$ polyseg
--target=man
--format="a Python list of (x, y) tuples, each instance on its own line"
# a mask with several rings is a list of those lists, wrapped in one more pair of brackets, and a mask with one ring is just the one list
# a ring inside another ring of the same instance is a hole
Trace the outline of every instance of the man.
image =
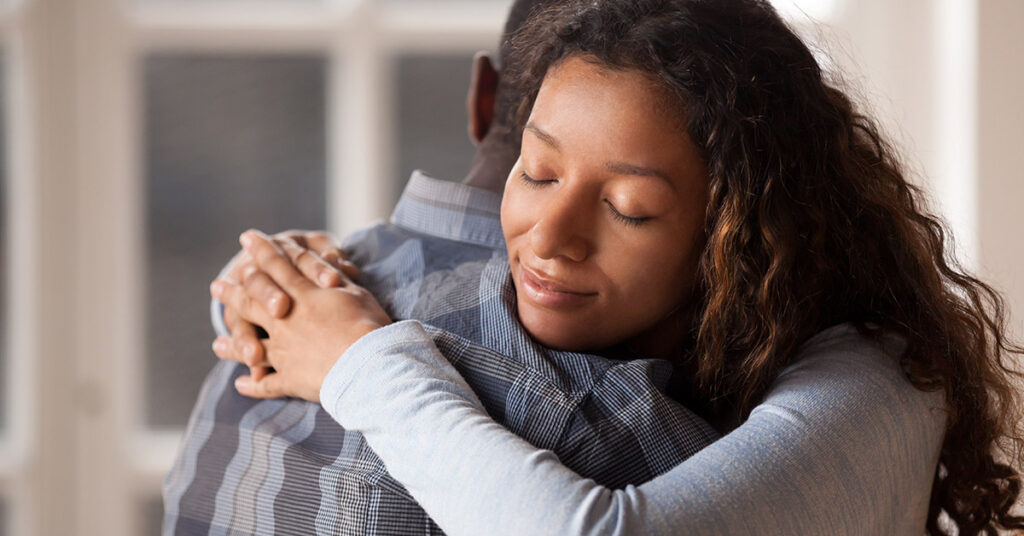
[[(372, 292), (393, 319), (415, 318), (426, 323), (438, 347), (456, 365), (494, 418), (538, 447), (552, 449), (567, 466), (608, 486), (643, 482), (686, 459), (715, 438), (715, 432), (695, 415), (669, 400), (663, 391), (671, 369), (667, 363), (647, 360), (615, 361), (602, 357), (551, 351), (537, 345), (516, 322), (507, 287), (507, 263), (498, 212), (501, 185), (518, 155), (517, 135), (507, 119), (516, 99), (485, 55), (476, 57), (469, 98), (470, 134), (480, 145), (464, 184), (444, 183), (415, 172), (390, 222), (360, 232), (346, 242), (347, 255), (363, 269), (358, 283)], [(392, 477), (360, 435), (340, 428), (319, 405), (293, 399), (257, 400), (239, 396), (233, 384), (246, 368), (225, 360), (213, 369), (203, 386), (176, 461), (164, 484), (165, 534), (440, 534), (439, 529)], [(221, 319), (228, 318), (242, 350), (252, 342), (253, 328), (217, 306), (213, 319), (221, 335), (228, 335)], [(521, 0), (514, 3), (504, 34), (512, 34), (538, 0)], [(511, 51), (506, 38), (501, 47), (502, 63), (509, 64)], [(253, 353), (247, 363), (256, 368), (260, 359)], [(249, 282), (260, 283), (258, 274), (246, 273)], [(280, 311), (287, 307), (280, 301), (267, 305)], [(274, 289), (264, 281), (269, 302)]]

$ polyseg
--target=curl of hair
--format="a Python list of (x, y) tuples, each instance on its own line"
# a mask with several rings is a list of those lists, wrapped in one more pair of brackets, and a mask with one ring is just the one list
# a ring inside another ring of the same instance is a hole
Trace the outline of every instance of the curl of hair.
[(568, 57), (580, 57), (609, 69), (635, 70), (653, 78), (676, 96), (689, 136), (701, 151), (710, 174), (710, 202), (706, 224), (707, 244), (701, 258), (691, 356), (695, 363), (698, 389), (704, 399), (727, 401), (738, 419), (745, 418), (804, 340), (828, 326), (851, 321), (867, 336), (897, 333), (908, 343), (899, 363), (911, 383), (923, 391), (943, 390), (949, 415), (931, 498), (927, 528), (930, 534), (947, 533), (939, 517), (944, 513), (962, 534), (993, 533), (999, 528), (1024, 528), (1024, 519), (1011, 513), (1020, 492), (1019, 468), (1022, 455), (1021, 404), (1011, 380), (1024, 376), (1012, 366), (1011, 356), (1024, 351), (1006, 338), (1004, 301), (991, 287), (961, 269), (948, 252), (946, 230), (923, 204), (924, 194), (906, 179), (902, 163), (873, 120), (858, 111), (845, 93), (828, 81), (809, 49), (779, 17), (768, 2), (759, 0), (668, 0), (594, 1), (565, 1), (537, 14), (511, 41), (516, 62), (506, 67), (524, 98), (517, 111), (520, 126), (526, 120), (547, 71)]

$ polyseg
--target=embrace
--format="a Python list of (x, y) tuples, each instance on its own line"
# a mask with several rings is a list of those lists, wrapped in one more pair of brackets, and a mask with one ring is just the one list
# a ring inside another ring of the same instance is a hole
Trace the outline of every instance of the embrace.
[(1020, 495), (1021, 409), (1013, 360), (1024, 352), (1006, 336), (1000, 295), (950, 260), (944, 233), (877, 126), (824, 72), (811, 52), (765, 0), (517, 0), (512, 7), (496, 62), (483, 54), (476, 57), (467, 106), (477, 153), (461, 185), (414, 173), (389, 222), (368, 227), (338, 244), (324, 232), (242, 233), (242, 250), (211, 285), (218, 363), (205, 381), (164, 492), (164, 534), (851, 534), (974, 534), (1024, 528), (1013, 507)]

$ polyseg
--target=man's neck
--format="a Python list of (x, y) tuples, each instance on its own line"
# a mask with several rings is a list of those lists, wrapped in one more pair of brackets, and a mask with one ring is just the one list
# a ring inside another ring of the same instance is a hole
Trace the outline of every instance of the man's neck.
[(518, 149), (507, 142), (507, 136), (499, 132), (491, 132), (485, 137), (479, 145), (466, 178), (462, 182), (467, 185), (496, 192), (503, 193), (505, 183), (509, 173), (518, 158)]

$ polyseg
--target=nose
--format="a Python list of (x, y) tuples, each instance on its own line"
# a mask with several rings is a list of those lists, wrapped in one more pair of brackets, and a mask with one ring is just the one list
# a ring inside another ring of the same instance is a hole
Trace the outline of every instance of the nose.
[(587, 217), (585, 206), (569, 188), (564, 188), (547, 200), (541, 208), (540, 217), (530, 230), (530, 244), (535, 255), (542, 259), (552, 259), (560, 257), (576, 262), (581, 262), (588, 257), (590, 250), (589, 240), (586, 235)]

